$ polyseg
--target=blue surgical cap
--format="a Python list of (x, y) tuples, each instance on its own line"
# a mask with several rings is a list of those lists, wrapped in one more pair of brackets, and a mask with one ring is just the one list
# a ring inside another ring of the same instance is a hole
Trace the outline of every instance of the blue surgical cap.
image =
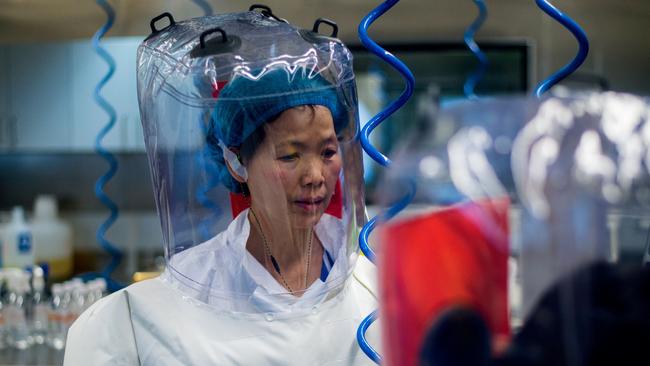
[(218, 174), (221, 181), (230, 191), (241, 192), (240, 184), (232, 178), (226, 167), (219, 141), (229, 147), (237, 147), (258, 128), (288, 109), (303, 105), (319, 105), (327, 107), (332, 114), (335, 130), (337, 134), (348, 125), (348, 111), (337, 91), (337, 87), (319, 74), (309, 74), (306, 69), (300, 68), (291, 73), (284, 69), (276, 69), (263, 73), (260, 77), (238, 74), (221, 90), (212, 114), (207, 139), (208, 153), (218, 167)]

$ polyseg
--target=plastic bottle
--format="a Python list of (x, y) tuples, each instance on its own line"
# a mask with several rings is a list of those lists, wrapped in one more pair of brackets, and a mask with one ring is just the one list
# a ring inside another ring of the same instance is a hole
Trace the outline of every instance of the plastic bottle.
[(6, 341), (8, 346), (21, 350), (29, 348), (33, 342), (29, 329), (26, 317), (26, 296), (29, 291), (29, 277), (23, 271), (11, 272), (7, 279), (7, 295), (4, 312), (6, 320)]
[(94, 281), (97, 283), (96, 301), (102, 298), (106, 295), (107, 287), (107, 283), (105, 279), (103, 278), (98, 278)]
[(72, 323), (76, 320), (76, 316), (73, 310), (73, 293), (76, 286), (76, 281), (68, 281), (63, 284), (63, 300), (62, 298), (63, 309), (65, 309), (65, 315), (63, 318), (63, 324), (66, 337), (67, 339), (67, 333)]
[(34, 255), (32, 241), (32, 233), (25, 221), (24, 212), (22, 207), (13, 207), (11, 222), (5, 225), (2, 231), (2, 250), (3, 254), (2, 256), (3, 266), (7, 268), (25, 268), (34, 264)]
[(48, 315), (49, 305), (47, 301), (45, 290), (45, 281), (43, 271), (40, 267), (36, 266), (33, 272), (32, 285), (33, 289), (31, 319), (30, 317), (31, 333), (35, 344), (42, 344), (46, 342), (48, 330)]
[(86, 295), (84, 307), (84, 310), (91, 306), (92, 304), (96, 302), (99, 298), (97, 294), (98, 285), (96, 281), (93, 280), (86, 283)]
[(51, 289), (52, 291), (51, 305), (49, 311), (48, 321), (49, 325), (48, 342), (51, 347), (57, 350), (61, 350), (65, 347), (66, 337), (67, 336), (66, 321), (68, 314), (67, 309), (67, 305), (64, 300), (65, 299), (64, 288), (61, 284), (54, 284)]
[(57, 202), (54, 196), (46, 195), (38, 195), (35, 201), (34, 210), (34, 217), (30, 224), (32, 232), (34, 245), (34, 254), (36, 263), (47, 263), (49, 267), (49, 277), (55, 281), (61, 280), (69, 277), (72, 273), (73, 264), (72, 259), (72, 231), (70, 226), (58, 217), (58, 211)]
[(86, 303), (87, 289), (86, 285), (82, 282), (73, 282), (70, 287), (71, 289), (71, 297), (69, 309), (70, 317), (68, 327), (69, 328), (72, 324), (86, 308)]

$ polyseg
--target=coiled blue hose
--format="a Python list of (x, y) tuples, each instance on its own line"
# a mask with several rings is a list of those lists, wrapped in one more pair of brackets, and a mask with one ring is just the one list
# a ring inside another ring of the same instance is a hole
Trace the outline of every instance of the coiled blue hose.
[(568, 64), (539, 84), (535, 90), (535, 95), (539, 97), (556, 84), (578, 69), (587, 57), (589, 49), (589, 42), (586, 34), (578, 24), (569, 17), (556, 8), (546, 0), (535, 0), (538, 7), (569, 30), (578, 41), (579, 49), (574, 59)]
[(388, 63), (404, 76), (407, 83), (404, 90), (397, 100), (393, 101), (390, 105), (373, 117), (364, 127), (361, 132), (361, 143), (364, 150), (370, 157), (384, 167), (388, 167), (390, 163), (389, 159), (375, 148), (372, 145), (369, 140), (369, 136), (372, 131), (387, 118), (406, 103), (408, 99), (412, 96), (415, 82), (414, 77), (408, 67), (397, 58), (389, 52), (382, 48), (368, 36), (367, 31), (371, 24), (400, 0), (387, 0), (369, 13), (361, 22), (358, 28), (359, 37), (363, 45), (370, 51)]
[[(364, 47), (388, 63), (399, 72), (406, 79), (406, 85), (404, 90), (398, 98), (372, 118), (361, 130), (361, 145), (365, 152), (374, 160), (382, 166), (389, 167), (391, 163), (390, 159), (375, 148), (370, 142), (369, 137), (371, 132), (398, 109), (402, 107), (413, 94), (415, 79), (408, 67), (392, 54), (381, 47), (369, 37), (367, 31), (371, 24), (396, 4), (400, 0), (387, 0), (371, 11), (360, 23), (358, 29), (359, 37)], [(357, 331), (357, 340), (362, 351), (378, 365), (382, 357), (370, 346), (365, 338), (365, 334), (368, 328), (376, 319), (376, 310), (362, 321)], [(359, 246), (365, 256), (374, 263), (376, 258), (375, 254), (368, 244), (369, 235), (375, 228), (378, 217), (373, 217), (362, 229), (359, 236)], [(405, 198), (389, 209), (387, 213), (381, 215), (382, 219), (392, 217), (404, 208), (411, 201), (414, 194), (414, 189), (411, 194), (407, 194)]]
[(488, 60), (485, 54), (481, 51), (474, 38), (476, 33), (484, 22), (487, 16), (487, 9), (483, 0), (473, 0), (477, 7), (478, 7), (479, 13), (477, 17), (466, 30), (464, 34), (464, 41), (467, 46), (479, 61), (479, 65), (466, 81), (463, 88), (465, 96), (471, 99), (478, 99), (474, 91), (475, 87), (485, 74), (488, 64)]
[(204, 14), (204, 16), (212, 15), (213, 14), (213, 10), (210, 4), (205, 0), (192, 0), (192, 2), (196, 4), (199, 8), (200, 7)]
[(357, 330), (357, 339), (360, 347), (365, 354), (372, 360), (379, 365), (381, 361), (381, 356), (371, 347), (365, 338), (365, 334), (370, 325), (376, 320), (376, 316), (377, 310), (375, 310), (366, 317), (362, 321), (360, 325)]
[(118, 168), (118, 163), (113, 154), (112, 154), (102, 146), (102, 141), (115, 124), (116, 120), (116, 113), (112, 105), (100, 95), (101, 90), (113, 75), (115, 70), (115, 64), (114, 60), (110, 55), (100, 44), (100, 40), (108, 31), (112, 27), (115, 18), (115, 14), (113, 9), (106, 0), (96, 0), (97, 4), (104, 10), (107, 15), (107, 21), (94, 35), (92, 39), (92, 45), (98, 55), (110, 66), (108, 71), (94, 89), (94, 99), (99, 106), (109, 115), (109, 120), (106, 125), (102, 128), (96, 137), (95, 142), (95, 152), (104, 158), (109, 163), (109, 170), (97, 180), (94, 188), (95, 194), (98, 198), (110, 211), (110, 215), (99, 227), (96, 232), (96, 239), (102, 248), (111, 255), (111, 259), (100, 275), (106, 279), (109, 286), (109, 290), (113, 291), (122, 286), (110, 279), (111, 273), (116, 269), (120, 262), (123, 255), (122, 251), (115, 246), (105, 238), (105, 234), (117, 219), (119, 212), (117, 205), (105, 194), (104, 188), (107, 183), (115, 174)]

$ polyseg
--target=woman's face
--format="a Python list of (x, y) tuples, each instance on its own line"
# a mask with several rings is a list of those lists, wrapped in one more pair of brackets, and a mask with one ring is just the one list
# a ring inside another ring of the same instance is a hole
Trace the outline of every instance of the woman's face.
[(329, 204), (335, 189), (342, 163), (332, 117), (328, 108), (321, 106), (301, 106), (286, 110), (274, 121), (265, 125), (266, 137), (253, 156), (247, 163), (248, 179), (247, 183), (250, 191), (252, 204), (256, 211), (263, 211), (272, 223), (286, 222), (295, 228), (309, 228), (316, 224)]

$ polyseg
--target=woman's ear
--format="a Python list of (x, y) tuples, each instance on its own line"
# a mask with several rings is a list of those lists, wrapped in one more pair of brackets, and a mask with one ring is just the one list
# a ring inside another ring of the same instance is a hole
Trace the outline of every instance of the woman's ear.
[(245, 167), (240, 160), (238, 153), (238, 149), (234, 148), (225, 148), (224, 151), (224, 159), (226, 163), (226, 166), (230, 174), (234, 179), (240, 183), (246, 183), (247, 179), (247, 172)]

